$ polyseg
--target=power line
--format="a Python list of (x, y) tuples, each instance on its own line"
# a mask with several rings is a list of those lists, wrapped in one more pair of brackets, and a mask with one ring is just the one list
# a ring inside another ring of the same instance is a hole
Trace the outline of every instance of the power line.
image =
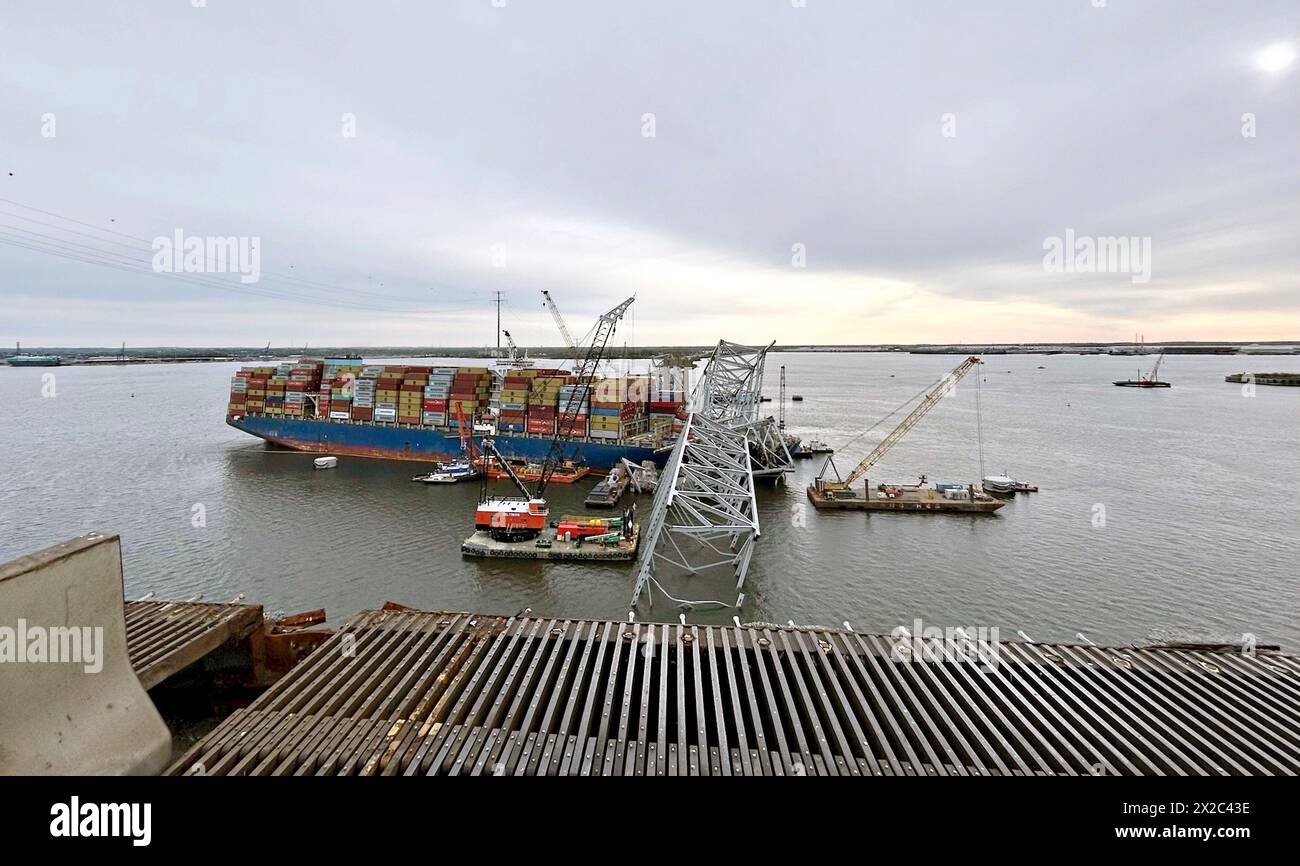
[[(262, 279), (287, 283), (293, 288), (309, 288), (343, 294), (347, 298), (362, 296), (392, 303), (407, 304), (419, 303), (408, 297), (402, 297), (359, 289), (348, 288), (296, 275), (290, 275), (276, 269), (268, 269), (262, 273)], [(6, 198), (0, 197), (1, 202), (106, 234), (127, 239), (145, 245), (149, 252), (153, 252), (153, 241), (113, 229), (106, 228), (75, 218)], [(59, 231), (78, 235), (99, 243), (108, 243), (142, 252), (139, 248), (108, 238), (99, 237), (25, 215), (0, 211), (0, 214), (45, 226)], [(410, 311), (392, 308), (375, 309), (380, 312), (425, 312), (425, 308)], [(326, 303), (308, 295), (288, 295), (294, 299)], [(443, 314), (465, 312), (469, 309), (435, 311)], [(349, 304), (354, 309), (370, 309), (361, 305)]]

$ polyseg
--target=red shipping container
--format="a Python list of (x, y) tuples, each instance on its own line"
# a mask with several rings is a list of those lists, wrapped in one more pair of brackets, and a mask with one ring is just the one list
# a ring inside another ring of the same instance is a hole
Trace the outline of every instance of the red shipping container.
[(369, 407), (353, 407), (351, 411), (351, 415), (354, 420), (373, 420), (373, 409)]
[(430, 412), (442, 412), (446, 411), (448, 402), (446, 399), (423, 399), (423, 410)]

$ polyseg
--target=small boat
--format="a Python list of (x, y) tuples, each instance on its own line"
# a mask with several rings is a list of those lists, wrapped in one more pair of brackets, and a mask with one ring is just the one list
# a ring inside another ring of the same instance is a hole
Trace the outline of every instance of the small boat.
[(985, 492), (997, 495), (1013, 495), (1017, 493), (1029, 493), (1038, 491), (1038, 487), (1012, 478), (1004, 473), (1004, 474), (985, 477), (981, 482), (981, 487)]
[(829, 454), (833, 453), (833, 448), (821, 440), (811, 438), (808, 442), (800, 444), (798, 451), (792, 453), (792, 456), (798, 458), (809, 458), (815, 455)]
[(982, 479), (981, 483), (981, 487), (986, 493), (1008, 495), (1013, 495), (1016, 491), (1016, 486), (1017, 482), (1012, 478), (1004, 474), (998, 475), (988, 476)]
[(792, 395), (790, 399), (793, 402), (802, 402), (804, 398), (802, 395)]
[(329, 469), (337, 466), (338, 460), (336, 456), (323, 456), (325, 457), (314, 458), (313, 463), (315, 469)]
[(480, 473), (468, 460), (463, 459), (450, 463), (438, 463), (436, 469), (430, 473), (413, 476), (411, 480), (431, 484), (449, 484), (478, 478)]

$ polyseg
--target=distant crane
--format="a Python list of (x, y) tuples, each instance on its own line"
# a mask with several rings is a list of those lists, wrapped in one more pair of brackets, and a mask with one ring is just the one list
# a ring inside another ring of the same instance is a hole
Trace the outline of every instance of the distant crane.
[(509, 360), (514, 361), (518, 353), (518, 349), (508, 330), (502, 330), (501, 333), (505, 336), (509, 350)]
[(572, 358), (576, 365), (578, 358), (578, 346), (548, 290), (542, 290), (545, 302), (565, 342), (570, 349)]
[(834, 468), (833, 457), (829, 459), (809, 489), (814, 506), (818, 504), (818, 497), (834, 497), (835, 493), (849, 490), (852, 484), (862, 477), (917, 423), (971, 370), (983, 362), (977, 357), (971, 355), (944, 377), (930, 393), (926, 394), (917, 407), (893, 430), (844, 479), (839, 479), (832, 481), (825, 479), (826, 468)]

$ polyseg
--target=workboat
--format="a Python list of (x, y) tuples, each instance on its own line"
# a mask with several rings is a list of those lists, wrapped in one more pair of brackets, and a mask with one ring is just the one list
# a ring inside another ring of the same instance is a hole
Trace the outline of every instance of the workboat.
[(434, 484), (449, 484), (479, 478), (479, 472), (469, 460), (463, 459), (448, 463), (439, 463), (434, 471), (429, 473), (413, 476), (412, 481)]
[(629, 485), (630, 481), (630, 476), (622, 464), (616, 464), (603, 479), (598, 482), (589, 493), (584, 501), (585, 506), (591, 508), (614, 508)]
[(323, 457), (315, 458), (313, 462), (315, 469), (325, 469), (334, 468), (338, 462), (337, 457), (331, 456), (325, 456)]
[(1015, 493), (1017, 482), (1009, 476), (1003, 474), (984, 477), (981, 482), (981, 487), (984, 492), (995, 494), (1010, 495)]

